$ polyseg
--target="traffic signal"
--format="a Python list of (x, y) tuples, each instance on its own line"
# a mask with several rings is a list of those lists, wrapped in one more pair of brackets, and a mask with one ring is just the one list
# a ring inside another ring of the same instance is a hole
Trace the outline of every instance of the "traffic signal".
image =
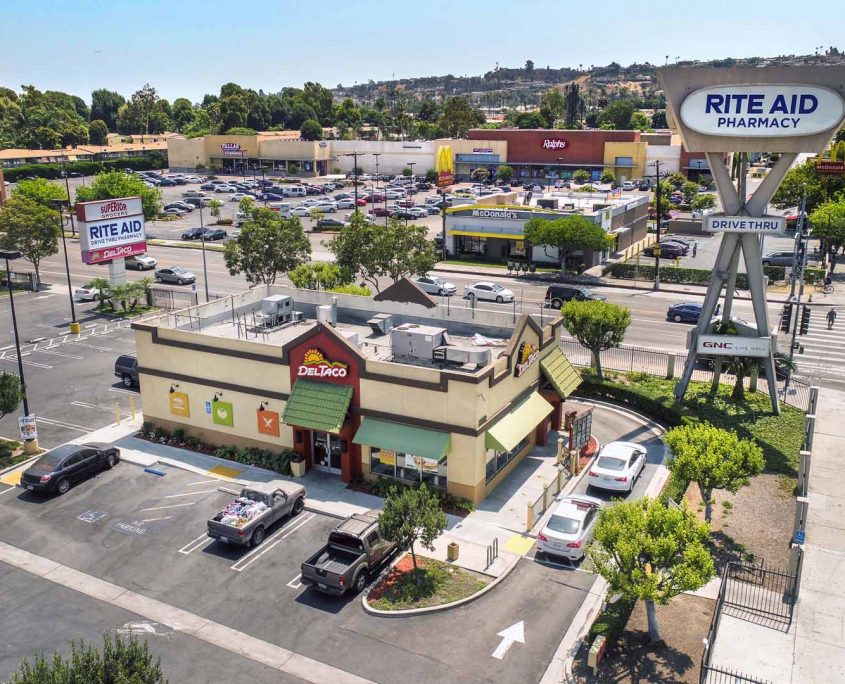
[(810, 307), (804, 305), (801, 314), (799, 333), (802, 335), (808, 334), (811, 312)]
[(804, 258), (807, 242), (802, 235), (799, 239), (796, 252), (796, 259), (793, 266), (796, 270), (800, 271), (801, 267), (804, 262)]
[(779, 329), (784, 332), (790, 332), (791, 327), (794, 303), (790, 302), (785, 304), (781, 313)]

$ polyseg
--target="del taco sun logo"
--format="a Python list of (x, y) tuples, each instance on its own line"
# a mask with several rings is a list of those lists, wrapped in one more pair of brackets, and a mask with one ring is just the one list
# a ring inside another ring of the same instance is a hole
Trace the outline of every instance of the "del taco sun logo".
[(348, 364), (341, 362), (332, 362), (326, 359), (322, 351), (315, 348), (311, 348), (306, 351), (303, 358), (303, 361), (298, 370), (298, 376), (321, 377), (346, 377), (348, 373)]
[(526, 342), (522, 342), (519, 348), (515, 374), (518, 377), (522, 375), (537, 359), (539, 356), (539, 346), (537, 345)]

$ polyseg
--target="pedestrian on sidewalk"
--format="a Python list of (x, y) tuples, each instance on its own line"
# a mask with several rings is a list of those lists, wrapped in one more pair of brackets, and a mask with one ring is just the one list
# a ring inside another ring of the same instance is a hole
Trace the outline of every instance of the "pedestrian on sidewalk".
[(837, 256), (835, 252), (831, 255), (830, 262), (830, 274), (832, 275), (834, 271), (836, 264), (837, 260)]
[(828, 330), (830, 330), (833, 328), (837, 314), (835, 308), (831, 308), (827, 314)]
[(692, 253), (693, 258), (695, 258), (697, 254), (697, 242), (693, 242)]

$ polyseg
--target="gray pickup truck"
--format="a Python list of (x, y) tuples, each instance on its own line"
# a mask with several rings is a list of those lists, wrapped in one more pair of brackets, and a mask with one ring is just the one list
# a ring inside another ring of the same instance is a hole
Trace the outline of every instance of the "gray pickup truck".
[(377, 569), (395, 549), (395, 544), (382, 538), (379, 531), (377, 511), (369, 511), (365, 514), (356, 514), (348, 518), (338, 525), (330, 532), (327, 545), (303, 562), (301, 568), (301, 582), (320, 591), (337, 596), (343, 595), (351, 589), (358, 593), (365, 588), (369, 580), (374, 577)]
[(257, 546), (263, 541), (270, 526), (287, 515), (296, 515), (303, 510), (306, 491), (303, 486), (289, 481), (275, 480), (265, 483), (255, 483), (242, 489), (240, 496), (207, 522), (207, 536), (223, 542), (247, 546)]

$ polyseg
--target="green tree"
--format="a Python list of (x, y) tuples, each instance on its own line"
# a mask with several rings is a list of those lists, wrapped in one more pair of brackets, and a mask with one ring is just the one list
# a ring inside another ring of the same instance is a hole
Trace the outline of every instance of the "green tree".
[(645, 131), (650, 128), (650, 122), (648, 117), (644, 112), (635, 111), (630, 118), (630, 127), (634, 130)]
[(600, 182), (604, 184), (610, 183), (615, 186), (616, 182), (616, 177), (614, 173), (610, 171), (604, 171), (600, 178)]
[(177, 132), (182, 132), (190, 125), (194, 122), (195, 116), (195, 111), (191, 102), (185, 98), (178, 98), (173, 102), (172, 109), (172, 121)]
[(425, 178), (426, 182), (433, 184), (437, 182), (437, 177), (438, 179), (437, 172), (433, 169), (428, 169), (425, 174)]
[(390, 489), (379, 518), (379, 531), (384, 538), (395, 543), (400, 553), (410, 550), (413, 561), (415, 577), (419, 581), (417, 563), (414, 546), (417, 542), (430, 551), (434, 550), (433, 542), (446, 529), (447, 517), (440, 507), (438, 497), (423, 484), (419, 488), (409, 487), (399, 491), (394, 486)]
[(612, 102), (598, 115), (597, 122), (600, 127), (603, 124), (612, 124), (616, 130), (629, 130), (631, 125), (631, 120), (634, 110), (633, 104), (628, 100), (616, 100)]
[(300, 135), (303, 140), (314, 141), (322, 140), (323, 136), (323, 131), (320, 122), (314, 119), (308, 119), (302, 123), (300, 130)]
[(686, 177), (682, 173), (678, 172), (675, 172), (667, 178), (667, 181), (674, 190), (681, 190), (684, 184), (688, 182)]
[(110, 132), (117, 132), (117, 116), (119, 108), (125, 103), (125, 98), (116, 92), (105, 89), (97, 89), (92, 92), (90, 115), (91, 121), (100, 120), (104, 121)]
[(138, 122), (142, 127), (141, 133), (147, 134), (151, 132), (151, 124), (157, 112), (160, 111), (160, 99), (155, 89), (147, 83), (139, 90), (134, 93), (127, 104), (128, 110), (136, 117)]
[(565, 111), (565, 102), (564, 97), (560, 90), (556, 87), (551, 87), (543, 95), (540, 102), (539, 113), (551, 128), (563, 123)]
[(218, 103), (218, 108), (220, 124), (222, 130), (228, 130), (232, 128), (245, 127), (247, 123), (247, 119), (249, 112), (249, 108), (246, 100), (242, 97), (238, 95), (231, 95), (233, 96), (221, 97)]
[(573, 174), (573, 180), (577, 183), (582, 184), (588, 182), (590, 179), (590, 174), (587, 170), (583, 169), (577, 169)]
[(708, 209), (714, 208), (716, 203), (714, 195), (707, 193), (698, 193), (692, 199), (690, 206), (693, 211), (702, 211)]
[(106, 145), (108, 141), (107, 137), (109, 133), (107, 125), (103, 120), (98, 119), (93, 121), (89, 125), (89, 140), (92, 145)]
[(0, 419), (16, 411), (22, 399), (22, 390), (19, 376), (4, 371), (0, 372)]
[(684, 592), (696, 590), (716, 575), (712, 558), (706, 547), (710, 528), (704, 523), (700, 523), (686, 507), (679, 509), (668, 507), (658, 500), (644, 497), (631, 502), (621, 502), (601, 509), (594, 529), (593, 542), (587, 552), (598, 572), (608, 583), (610, 594), (620, 593), (630, 600), (643, 599), (646, 607), (650, 640), (659, 642), (660, 636), (655, 604), (666, 605), (674, 597)]
[(216, 199), (212, 199), (209, 204), (209, 212), (211, 216), (219, 221), (221, 214), (221, 210), (223, 206), (223, 201)]
[(565, 112), (564, 127), (568, 129), (580, 128), (580, 119), (584, 111), (584, 103), (580, 93), (580, 87), (578, 83), (568, 83), (564, 88)]
[(463, 97), (453, 96), (448, 99), (443, 107), (443, 113), (439, 121), (439, 127), (451, 138), (461, 138), (465, 137), (469, 129), (484, 123), (485, 119), (482, 113), (476, 109)]
[(534, 62), (531, 60), (527, 60), (525, 63), (525, 70), (529, 83), (533, 82), (534, 68)]
[(604, 231), (601, 226), (585, 216), (577, 215), (572, 215), (553, 220), (538, 218), (529, 219), (525, 224), (524, 229), (525, 238), (531, 245), (542, 246), (547, 255), (551, 256), (548, 249), (557, 249), (561, 270), (565, 270), (567, 260), (575, 250), (582, 250), (603, 251), (613, 246), (613, 238)]
[(471, 172), (470, 176), (471, 180), (478, 182), (482, 182), (487, 181), (490, 175), (489, 171), (485, 168), (476, 168)]
[(549, 122), (538, 112), (521, 112), (514, 119), (514, 125), (520, 129), (543, 129), (549, 127)]
[(242, 135), (251, 136), (256, 134), (256, 130), (251, 128), (245, 127), (235, 127), (227, 130), (225, 132), (226, 135)]
[(153, 220), (159, 213), (161, 208), (161, 192), (156, 188), (148, 188), (138, 177), (118, 171), (97, 174), (89, 185), (77, 188), (76, 195), (77, 201), (92, 201), (141, 196), (144, 216), (147, 221)]
[(19, 250), (24, 258), (32, 264), (35, 271), (36, 283), (40, 287), (40, 263), (42, 259), (58, 252), (59, 228), (60, 217), (57, 211), (44, 206), (29, 197), (15, 193), (5, 203), (0, 211), (0, 245), (5, 250)]
[(500, 180), (504, 183), (508, 183), (512, 179), (514, 174), (514, 170), (511, 166), (507, 165), (500, 165), (497, 169), (496, 174), (499, 180)]
[(236, 240), (229, 241), (224, 247), (224, 262), (232, 277), (243, 273), (250, 285), (275, 283), (279, 273), (286, 273), (308, 260), (311, 252), (310, 243), (298, 218), (284, 218), (277, 212), (262, 207), (253, 210), (249, 219), (243, 224), (240, 234)]
[(681, 191), (684, 197), (684, 203), (689, 205), (698, 194), (700, 187), (698, 183), (690, 181), (685, 181), (681, 187)]
[(631, 321), (630, 309), (607, 301), (591, 300), (581, 301), (571, 300), (561, 308), (563, 324), (569, 332), (581, 345), (590, 350), (595, 364), (597, 377), (603, 381), (600, 353), (605, 350), (620, 346)]
[(845, 197), (841, 200), (826, 202), (816, 207), (809, 215), (813, 237), (824, 239), (827, 245), (839, 247), (845, 244)]
[(405, 277), (424, 274), (433, 268), (437, 261), (433, 243), (428, 239), (426, 227), (408, 225), (396, 219), (389, 219), (386, 225), (369, 223), (362, 214), (356, 212), (352, 216), (349, 225), (343, 228), (326, 246), (334, 254), (336, 263), (352, 276), (358, 275), (364, 282), (371, 284), (376, 291), (380, 291), (379, 278), (387, 277), (394, 283)]
[(327, 290), (351, 283), (351, 277), (346, 271), (335, 263), (321, 262), (310, 262), (301, 264), (289, 272), (288, 276), (295, 287), (303, 289), (318, 289)]
[(659, 110), (652, 113), (651, 123), (651, 127), (655, 129), (665, 129), (669, 128), (666, 116), (666, 110)]
[(406, 178), (410, 178), (412, 175), (412, 168), (409, 166), (404, 166), (402, 170), (402, 175)]
[(751, 440), (741, 439), (733, 432), (719, 428), (707, 423), (680, 426), (669, 431), (664, 438), (673, 455), (667, 463), (675, 481), (696, 483), (705, 506), (705, 521), (710, 524), (712, 517), (713, 490), (725, 490), (734, 494), (741, 488), (750, 484), (750, 477), (760, 474), (765, 465), (762, 449)]
[(81, 682), (98, 683), (166, 684), (159, 659), (152, 656), (147, 641), (134, 639), (124, 640), (119, 636), (112, 637), (107, 634), (103, 637), (102, 653), (90, 644), (71, 642), (71, 654), (65, 659), (59, 652), (48, 658), (42, 654), (37, 655), (32, 664), (25, 657), (17, 672), (13, 674), (9, 684), (36, 684)]
[(69, 200), (65, 186), (51, 182), (43, 178), (36, 178), (32, 180), (23, 180), (18, 182), (13, 194), (19, 197), (26, 197), (47, 208), (54, 208), (53, 200), (60, 200), (64, 201)]
[(788, 172), (772, 199), (772, 204), (779, 209), (784, 209), (799, 206), (802, 199), (802, 192), (806, 187), (806, 211), (811, 214), (817, 207), (842, 195), (845, 191), (845, 175), (829, 174), (818, 174), (815, 169), (815, 161), (808, 160), (802, 164), (796, 165)]

